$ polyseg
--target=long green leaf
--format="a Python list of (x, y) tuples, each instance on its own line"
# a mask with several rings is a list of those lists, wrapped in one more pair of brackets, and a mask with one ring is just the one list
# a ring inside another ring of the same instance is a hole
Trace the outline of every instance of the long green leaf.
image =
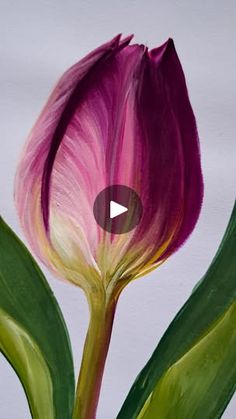
[[(204, 419), (215, 419), (220, 417), (235, 390), (236, 384), (236, 356), (235, 315), (236, 293), (236, 205), (235, 205), (225, 234), (219, 249), (209, 269), (188, 300), (168, 328), (150, 359), (135, 381), (118, 415), (117, 419), (158, 419), (171, 418), (179, 419), (204, 417)], [(189, 399), (189, 406), (186, 400)], [(190, 414), (188, 409), (192, 409)]]
[(53, 294), (45, 278), (34, 260), (23, 244), (0, 217), (0, 349), (15, 370), (21, 381), (27, 397), (33, 419), (71, 419), (74, 396), (74, 375), (71, 348), (67, 331), (61, 312)]
[(139, 414), (138, 419), (199, 419), (197, 418), (215, 419), (220, 417), (235, 388), (236, 378), (236, 326), (236, 303), (234, 303), (226, 312), (198, 342), (180, 359), (167, 370), (158, 383), (152, 394), (145, 405), (143, 411)]

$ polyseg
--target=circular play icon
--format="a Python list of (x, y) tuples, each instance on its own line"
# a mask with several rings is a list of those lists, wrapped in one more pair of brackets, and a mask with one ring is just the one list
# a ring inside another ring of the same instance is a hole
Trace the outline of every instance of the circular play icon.
[(142, 214), (142, 203), (137, 193), (132, 189), (123, 185), (112, 185), (101, 191), (96, 197), (93, 208), (94, 216), (98, 224), (105, 230), (114, 234), (122, 234), (132, 230), (140, 221)]

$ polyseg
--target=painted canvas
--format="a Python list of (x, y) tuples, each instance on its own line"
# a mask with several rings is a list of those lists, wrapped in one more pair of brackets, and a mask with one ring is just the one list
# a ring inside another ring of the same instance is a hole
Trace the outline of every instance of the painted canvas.
[[(119, 303), (125, 291), (155, 269), (159, 270), (184, 248), (197, 223), (204, 200), (204, 171), (201, 167), (201, 141), (183, 69), (172, 38), (151, 49), (145, 44), (135, 42), (133, 36), (119, 35), (97, 47), (73, 65), (60, 77), (29, 134), (15, 169), (14, 200), (22, 231), (26, 240), (25, 244), (2, 217), (0, 224), (0, 350), (21, 381), (32, 419), (95, 419), (112, 335)], [(149, 348), (149, 358), (136, 373), (136, 378), (114, 417), (121, 419), (214, 419), (221, 418), (236, 388), (236, 210), (234, 206), (224, 234), (212, 261), (168, 326), (155, 346)], [(49, 273), (76, 292), (78, 288), (84, 293), (90, 316), (79, 371), (74, 365), (69, 329), (64, 318), (62, 305), (58, 302), (46, 277)]]

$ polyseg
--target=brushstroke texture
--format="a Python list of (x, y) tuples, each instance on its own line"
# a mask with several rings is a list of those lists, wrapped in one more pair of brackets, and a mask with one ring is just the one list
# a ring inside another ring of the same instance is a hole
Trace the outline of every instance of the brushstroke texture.
[(8, 313), (0, 309), (0, 350), (13, 367), (22, 382), (29, 404), (33, 419), (55, 419), (55, 411), (53, 399), (53, 385), (49, 368), (40, 349), (32, 337), (19, 325), (15, 319), (10, 317)]
[(59, 307), (42, 273), (25, 247), (0, 217), (0, 349), (15, 370), (20, 379), (25, 390), (33, 419), (71, 419), (74, 397), (74, 380), (73, 365), (70, 344), (65, 324)]
[(236, 388), (236, 356), (235, 352), (236, 344), (236, 301), (220, 317), (192, 347), (189, 351), (168, 369), (159, 381), (147, 403), (143, 412), (139, 415), (137, 419), (190, 419), (196, 419), (200, 418), (209, 419), (216, 419), (220, 418)]
[(116, 419), (150, 419), (154, 417), (158, 419), (168, 419), (173, 417), (173, 411), (176, 419), (186, 419), (190, 417), (189, 410), (193, 419), (201, 417), (205, 419), (215, 419), (220, 418), (236, 388), (235, 315), (236, 293), (236, 203), (235, 205), (228, 226), (218, 251), (211, 265), (203, 278), (195, 288), (191, 296), (179, 312), (163, 336), (152, 356), (135, 381)]
[[(21, 223), (32, 248), (36, 255), (59, 276), (86, 288), (88, 276), (93, 285), (101, 281), (106, 287), (113, 279), (125, 283), (127, 278), (132, 279), (144, 274), (161, 263), (182, 245), (193, 229), (199, 214), (203, 191), (199, 152), (199, 143), (195, 120), (188, 96), (184, 75), (172, 40), (168, 40), (165, 44), (150, 51), (143, 45), (130, 45), (131, 37), (122, 40), (120, 35), (98, 48), (68, 70), (58, 82), (30, 135), (19, 164), (15, 183), (15, 199)], [(134, 189), (140, 197), (143, 205), (143, 216), (138, 226), (128, 233), (120, 235), (105, 232), (96, 222), (93, 215), (93, 205), (97, 195), (106, 187), (115, 184), (122, 184)]]

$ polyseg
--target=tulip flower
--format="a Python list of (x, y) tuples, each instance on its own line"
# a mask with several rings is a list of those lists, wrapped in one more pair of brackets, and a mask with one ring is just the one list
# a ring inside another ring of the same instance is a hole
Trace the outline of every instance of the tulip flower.
[[(94, 417), (106, 354), (108, 348), (116, 301), (121, 291), (128, 282), (147, 273), (162, 263), (183, 244), (195, 226), (200, 210), (203, 191), (198, 137), (195, 119), (189, 100), (183, 71), (172, 40), (150, 51), (145, 45), (130, 44), (132, 36), (122, 40), (120, 36), (99, 47), (68, 70), (60, 79), (32, 130), (20, 161), (16, 175), (15, 198), (21, 224), (33, 251), (57, 276), (70, 281), (84, 289), (90, 305), (91, 319), (80, 376), (78, 390), (78, 401), (75, 411), (75, 417), (90, 418)], [(105, 230), (96, 222), (93, 212), (94, 201), (100, 192), (111, 185), (125, 185), (137, 193), (142, 203), (142, 216), (135, 228), (125, 234), (115, 234)]]

